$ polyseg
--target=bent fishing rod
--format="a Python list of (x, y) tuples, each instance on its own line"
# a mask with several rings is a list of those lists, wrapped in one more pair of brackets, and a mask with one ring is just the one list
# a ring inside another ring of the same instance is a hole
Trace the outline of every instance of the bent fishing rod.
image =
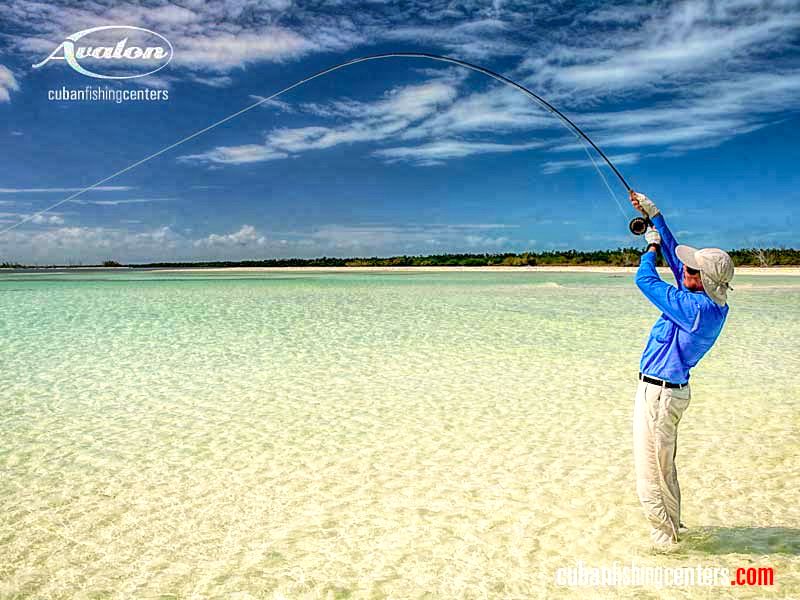
[[(600, 148), (570, 119), (550, 103), (524, 86), (492, 70), (455, 58), (436, 54), (417, 52), (393, 52), (359, 57), (324, 69), (310, 76), (300, 80), (229, 115), (173, 143), (82, 189), (52, 205), (23, 219), (0, 231), (1, 235), (80, 196), (193, 139), (247, 112), (313, 80), (338, 70), (363, 62), (393, 58), (420, 58), (453, 64), (485, 75), (521, 92), (559, 119), (570, 131), (591, 146), (612, 170), (619, 180), (629, 193), (633, 191), (618, 169)], [(630, 231), (636, 235), (643, 234), (649, 222), (641, 217), (637, 217), (629, 222)], [(612, 191), (587, 149), (587, 154), (605, 183), (624, 216), (624, 211)]]

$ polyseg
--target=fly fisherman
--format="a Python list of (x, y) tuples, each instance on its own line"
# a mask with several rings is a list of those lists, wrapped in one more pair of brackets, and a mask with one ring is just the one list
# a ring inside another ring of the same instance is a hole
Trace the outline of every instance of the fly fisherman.
[[(680, 518), (680, 492), (675, 464), (678, 424), (690, 401), (689, 372), (714, 344), (722, 329), (728, 313), (727, 296), (734, 270), (730, 256), (722, 250), (714, 248), (698, 249), (683, 245), (678, 245), (655, 204), (645, 195), (631, 191), (630, 198), (633, 207), (647, 215), (652, 223), (645, 235), (648, 246), (641, 259), (636, 278), (637, 287), (662, 313), (652, 329), (640, 362), (639, 382), (635, 399), (633, 430), (637, 493), (651, 527), (651, 538), (657, 548), (667, 548), (678, 541), (678, 533), (684, 531)], [(659, 249), (675, 277), (677, 287), (662, 280), (656, 270), (656, 260)]]

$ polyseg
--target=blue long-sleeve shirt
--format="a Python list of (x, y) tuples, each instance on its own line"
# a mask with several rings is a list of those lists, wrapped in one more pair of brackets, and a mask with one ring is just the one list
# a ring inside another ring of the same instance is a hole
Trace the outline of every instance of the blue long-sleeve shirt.
[(659, 214), (651, 220), (661, 236), (661, 251), (676, 279), (677, 287), (662, 280), (656, 269), (656, 253), (648, 252), (642, 256), (636, 277), (636, 284), (643, 293), (662, 313), (652, 329), (640, 362), (640, 371), (645, 374), (668, 382), (680, 384), (688, 382), (690, 369), (695, 366), (712, 346), (720, 334), (729, 310), (728, 305), (720, 307), (703, 292), (690, 292), (683, 284), (683, 266), (675, 252), (677, 242), (664, 221), (663, 216)]

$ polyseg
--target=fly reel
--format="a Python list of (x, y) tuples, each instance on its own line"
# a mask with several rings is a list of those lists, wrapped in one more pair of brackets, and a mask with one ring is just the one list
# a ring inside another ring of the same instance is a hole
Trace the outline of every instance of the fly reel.
[(643, 235), (646, 231), (652, 224), (648, 218), (642, 217), (636, 217), (629, 222), (629, 228), (632, 234), (637, 235)]

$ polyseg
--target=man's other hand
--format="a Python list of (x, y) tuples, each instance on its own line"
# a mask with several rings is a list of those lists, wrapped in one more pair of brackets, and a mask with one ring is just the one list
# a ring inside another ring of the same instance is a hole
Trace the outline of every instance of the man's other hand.
[(661, 237), (658, 231), (650, 226), (646, 231), (644, 236), (648, 246), (652, 244), (661, 245)]
[(637, 210), (652, 218), (659, 214), (659, 210), (656, 206), (646, 195), (634, 191), (630, 191), (630, 200), (633, 207)]

